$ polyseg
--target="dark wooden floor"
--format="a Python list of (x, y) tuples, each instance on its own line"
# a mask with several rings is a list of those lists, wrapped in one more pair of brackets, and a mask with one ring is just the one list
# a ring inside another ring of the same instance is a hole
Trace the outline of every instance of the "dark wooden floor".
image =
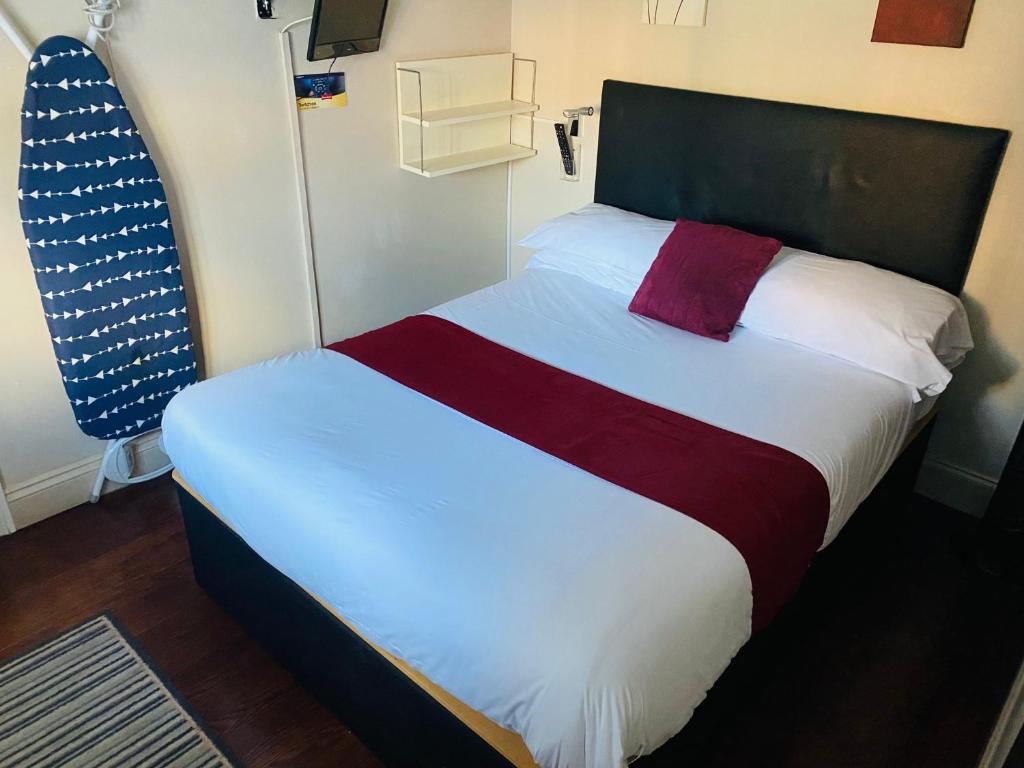
[[(732, 677), (745, 692), (718, 717), (693, 729), (696, 766), (925, 766), (971, 768), (981, 750), (1024, 649), (1024, 604), (1018, 591), (974, 569), (968, 556), (975, 521), (918, 499), (881, 533), (876, 525), (853, 526), (814, 568), (797, 600), (758, 645), (756, 654), (737, 660), (755, 673)], [(360, 742), (313, 701), (193, 583), (173, 489), (167, 479), (107, 496), (97, 506), (83, 506), (0, 540), (0, 660), (98, 612), (109, 610), (135, 636), (168, 677), (247, 766), (378, 766)], [(654, 758), (652, 765), (677, 764)]]
[(97, 506), (85, 505), (0, 539), (0, 660), (93, 614), (108, 610), (131, 632), (168, 678), (246, 766), (293, 766), (297, 768), (379, 766), (374, 757), (235, 624), (193, 581), (185, 537), (172, 484), (167, 478), (106, 496)]

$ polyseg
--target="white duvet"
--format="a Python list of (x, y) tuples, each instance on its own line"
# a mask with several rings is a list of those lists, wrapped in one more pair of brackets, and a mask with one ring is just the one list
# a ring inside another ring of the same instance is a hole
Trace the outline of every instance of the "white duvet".
[[(750, 633), (752, 596), (746, 564), (729, 542), (691, 518), (584, 472), (463, 416), (337, 353), (320, 350), (288, 355), (198, 384), (173, 399), (163, 421), (165, 447), (184, 477), (264, 559), (349, 620), (364, 636), (401, 658), (468, 705), (521, 735), (538, 763), (546, 768), (616, 768), (658, 747), (681, 728)], [(794, 452), (822, 471), (831, 492), (831, 515), (824, 543), (830, 541), (892, 463), (916, 415), (909, 386), (825, 356), (739, 328), (727, 345), (695, 336), (627, 313), (628, 297), (551, 269), (534, 268), (524, 275), (441, 306), (432, 312), (513, 349), (634, 396)]]

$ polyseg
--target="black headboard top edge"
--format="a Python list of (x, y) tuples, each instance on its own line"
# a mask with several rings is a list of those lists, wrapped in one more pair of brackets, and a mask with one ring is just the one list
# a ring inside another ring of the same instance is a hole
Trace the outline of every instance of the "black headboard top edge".
[(1010, 133), (1003, 130), (607, 80), (604, 85), (594, 201), (664, 219), (682, 218), (729, 225), (778, 238), (788, 245), (836, 257), (860, 260), (928, 282), (957, 295), (962, 289)]

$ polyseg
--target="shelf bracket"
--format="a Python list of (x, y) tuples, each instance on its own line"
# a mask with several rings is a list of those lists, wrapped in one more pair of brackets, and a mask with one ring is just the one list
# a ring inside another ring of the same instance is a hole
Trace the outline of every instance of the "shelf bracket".
[[(530, 104), (536, 104), (537, 61), (534, 59), (520, 58), (513, 55), (512, 70), (512, 82), (510, 98), (514, 101), (516, 92), (516, 64), (520, 62), (532, 64), (531, 93), (529, 101)], [(535, 150), (535, 112), (530, 112), (530, 144), (529, 149)]]
[[(417, 78), (418, 96), (418, 122), (420, 157), (420, 164), (419, 168), (421, 173), (425, 172), (424, 140), (424, 129), (423, 120), (424, 116), (423, 99), (422, 71), (407, 68), (397, 67), (397, 72), (402, 73), (415, 74)], [(404, 146), (402, 149), (404, 153)]]

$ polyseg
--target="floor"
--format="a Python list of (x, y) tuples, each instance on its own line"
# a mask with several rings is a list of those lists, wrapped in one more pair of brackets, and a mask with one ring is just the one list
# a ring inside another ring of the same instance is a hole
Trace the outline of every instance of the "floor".
[[(653, 767), (685, 764), (706, 766), (867, 767), (916, 766), (971, 768), (980, 753), (1024, 649), (1024, 603), (1020, 591), (974, 568), (969, 557), (975, 520), (917, 498), (909, 508), (883, 521), (866, 517), (844, 533), (812, 570), (800, 595), (775, 625), (739, 657), (693, 723), (664, 751), (643, 762)], [(96, 613), (108, 610), (133, 634), (169, 678), (246, 766), (350, 766), (357, 768), (380, 765), (356, 738), (323, 710), (193, 583), (173, 486), (165, 479), (112, 494), (95, 506), (85, 505), (0, 540), (0, 660)]]
[(96, 613), (109, 610), (145, 649), (175, 687), (183, 694), (244, 765), (304, 768), (368, 768), (380, 765), (361, 743), (310, 696), (197, 587), (192, 578), (186, 541), (172, 484), (167, 478), (104, 497), (97, 506), (85, 505), (0, 539), (0, 660)]

